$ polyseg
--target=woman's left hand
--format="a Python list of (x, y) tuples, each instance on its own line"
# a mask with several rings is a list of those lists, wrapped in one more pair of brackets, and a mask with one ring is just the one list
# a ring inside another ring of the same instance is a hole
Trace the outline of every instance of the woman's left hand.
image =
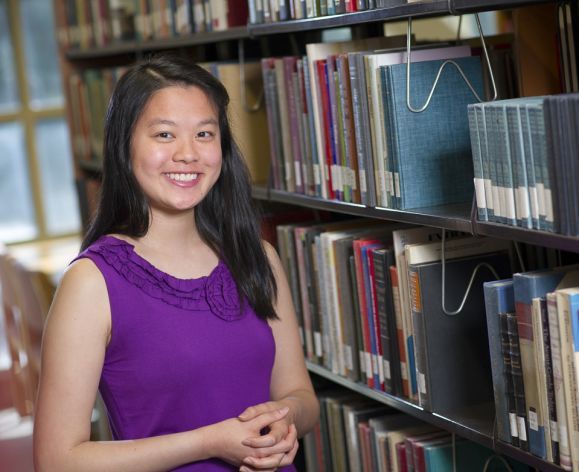
[[(263, 448), (272, 446), (283, 440), (288, 434), (290, 424), (294, 423), (291, 411), (284, 418), (269, 425), (269, 431), (265, 434), (259, 437), (249, 438), (243, 442), (244, 445), (256, 448)], [(290, 405), (279, 401), (269, 401), (249, 407), (237, 417), (241, 421), (248, 421), (262, 414), (272, 412)]]
[[(274, 446), (259, 447), (255, 449), (255, 454), (247, 457), (243, 460), (243, 465), (240, 469), (241, 472), (252, 472), (256, 471), (265, 472), (275, 471), (279, 468), (292, 464), (298, 449), (299, 445), (297, 437), (297, 431), (294, 424), (290, 424), (287, 436), (273, 445)], [(260, 439), (258, 438), (252, 438), (242, 443), (246, 444), (253, 439)]]

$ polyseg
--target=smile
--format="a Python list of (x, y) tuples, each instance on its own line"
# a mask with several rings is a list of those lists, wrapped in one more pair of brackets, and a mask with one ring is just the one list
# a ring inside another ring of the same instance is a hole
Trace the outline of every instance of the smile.
[(183, 182), (190, 182), (197, 179), (198, 175), (197, 173), (168, 173), (167, 176), (172, 180)]

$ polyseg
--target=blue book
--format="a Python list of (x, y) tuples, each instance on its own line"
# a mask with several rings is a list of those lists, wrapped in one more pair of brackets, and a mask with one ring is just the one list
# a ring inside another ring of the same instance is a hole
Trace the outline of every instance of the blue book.
[(320, 165), (316, 140), (313, 110), (313, 102), (311, 90), (312, 87), (310, 73), (310, 68), (307, 60), (307, 56), (302, 56), (303, 64), (304, 84), (307, 107), (307, 131), (309, 134), (308, 149), (311, 154), (311, 159), (313, 170), (314, 185), (315, 191), (315, 196), (321, 197), (322, 195), (320, 169)]
[(486, 315), (489, 347), (494, 394), (498, 439), (511, 444), (512, 433), (509, 420), (508, 397), (505, 368), (501, 345), (500, 313), (514, 312), (515, 305), (512, 278), (489, 282), (485, 282), (483, 285)]
[(488, 221), (496, 221), (494, 208), (495, 206), (493, 195), (491, 175), (491, 165), (490, 156), (488, 148), (485, 112), (484, 104), (474, 104), (477, 125), (479, 133), (480, 148), (482, 165), (482, 171), (487, 215)]
[[(408, 109), (406, 102), (406, 63), (383, 67), (389, 77), (388, 88), (389, 137), (392, 141), (393, 162), (400, 179), (400, 200), (398, 208), (402, 210), (455, 203), (470, 202), (473, 196), (473, 166), (470, 149), (467, 109), (468, 104), (478, 101), (454, 66), (445, 66), (429, 105), (424, 112), (414, 113)], [(444, 60), (413, 63), (411, 70), (411, 101), (414, 106), (421, 106), (426, 100), (438, 70)], [(483, 82), (479, 57), (463, 57), (453, 59), (462, 69), (479, 96), (483, 96)]]
[(519, 108), (518, 103), (511, 103), (506, 105), (507, 123), (507, 132), (509, 140), (509, 145), (511, 153), (511, 162), (513, 174), (513, 185), (515, 196), (515, 205), (517, 221), (517, 226), (523, 227), (528, 229), (532, 228), (531, 210), (529, 184), (527, 178), (525, 161), (527, 156), (524, 154), (522, 129), (520, 121)]
[(533, 229), (539, 229), (539, 206), (537, 186), (536, 184), (537, 180), (535, 173), (534, 157), (532, 148), (531, 133), (526, 105), (523, 103), (518, 107), (521, 138), (522, 140), (522, 151), (524, 156), (525, 166), (525, 172), (529, 193), (529, 198), (531, 214), (531, 223)]
[(479, 129), (477, 122), (476, 112), (473, 104), (468, 106), (468, 115), (470, 138), (472, 153), (474, 176), (474, 181), (478, 221), (488, 221), (486, 201), (484, 190), (484, 180)]

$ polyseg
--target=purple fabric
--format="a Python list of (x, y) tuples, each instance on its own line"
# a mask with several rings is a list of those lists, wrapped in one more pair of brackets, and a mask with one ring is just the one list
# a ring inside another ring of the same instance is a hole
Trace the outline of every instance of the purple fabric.
[[(176, 278), (157, 269), (135, 252), (130, 243), (105, 235), (78, 256), (94, 262), (105, 278), (111, 308), (112, 336), (106, 351), (99, 389), (107, 408), (114, 439), (135, 439), (189, 430), (237, 416), (247, 407), (270, 400), (269, 387), (275, 352), (274, 338), (267, 322), (259, 319), (246, 303), (240, 311), (236, 285), (226, 265), (221, 261), (208, 277), (184, 280)], [(186, 471), (220, 471), (237, 469), (218, 459), (188, 464), (173, 470)], [(282, 470), (296, 470), (292, 466)]]

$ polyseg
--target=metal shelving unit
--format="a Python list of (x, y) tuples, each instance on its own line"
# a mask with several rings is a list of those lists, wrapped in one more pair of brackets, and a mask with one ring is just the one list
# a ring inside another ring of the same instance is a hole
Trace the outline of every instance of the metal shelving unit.
[(308, 370), (315, 374), (358, 393), (431, 424), (446, 430), (461, 437), (478, 443), (500, 454), (506, 455), (545, 472), (563, 472), (562, 468), (557, 465), (547, 462), (531, 454), (509, 444), (494, 439), (493, 431), (494, 415), (494, 404), (484, 405), (468, 412), (454, 411), (443, 415), (429, 412), (409, 401), (389, 394), (372, 389), (364, 385), (335, 374), (323, 367), (310, 362), (306, 362)]
[(245, 39), (250, 37), (249, 29), (245, 26), (239, 26), (222, 31), (218, 31), (203, 33), (198, 33), (188, 36), (163, 39), (158, 39), (143, 41), (132, 40), (115, 42), (103, 47), (83, 48), (77, 48), (68, 50), (65, 55), (67, 60), (72, 61), (76, 61), (109, 57), (127, 54), (137, 54), (142, 52), (159, 50), (174, 49), (221, 42)]
[(462, 204), (416, 209), (409, 211), (394, 210), (380, 207), (373, 208), (363, 205), (330, 200), (282, 191), (269, 189), (254, 185), (253, 192), (254, 198), (261, 200), (295, 205), (315, 209), (324, 210), (357, 216), (431, 226), (472, 233), (472, 229), (470, 217), (471, 211), (471, 204)]

